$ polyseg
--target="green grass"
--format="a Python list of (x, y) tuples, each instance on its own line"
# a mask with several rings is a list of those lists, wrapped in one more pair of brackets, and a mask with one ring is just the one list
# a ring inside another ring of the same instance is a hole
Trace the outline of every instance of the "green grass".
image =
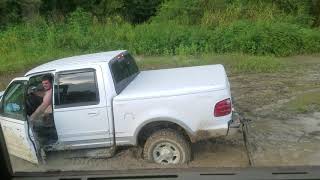
[(287, 63), (276, 58), (270, 57), (261, 57), (252, 56), (248, 57), (241, 57), (239, 61), (233, 65), (234, 71), (238, 72), (257, 73), (268, 73), (277, 72), (284, 69), (286, 64)]
[(138, 56), (136, 59), (140, 68), (144, 70), (180, 67), (195, 66), (201, 65), (218, 64), (223, 64), (229, 73), (269, 73), (278, 72), (284, 70), (286, 65), (288, 65), (288, 62), (275, 57), (258, 56), (254, 56), (239, 54), (227, 54), (225, 55), (212, 55), (190, 56)]
[(320, 91), (316, 92), (314, 92), (306, 93), (297, 97), (297, 98), (289, 102), (285, 107), (291, 111), (299, 113), (308, 113), (313, 112), (320, 111)]

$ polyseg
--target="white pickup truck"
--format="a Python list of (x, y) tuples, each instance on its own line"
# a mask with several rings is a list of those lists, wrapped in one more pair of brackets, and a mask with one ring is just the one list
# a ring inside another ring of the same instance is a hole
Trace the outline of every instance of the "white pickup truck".
[[(46, 152), (51, 151), (97, 148), (109, 148), (114, 155), (116, 147), (124, 145), (138, 145), (143, 147), (143, 156), (147, 160), (162, 164), (176, 164), (191, 161), (191, 143), (201, 139), (226, 135), (230, 127), (236, 129), (241, 123), (233, 119), (232, 105), (229, 82), (224, 67), (220, 65), (213, 65), (168, 69), (144, 71), (139, 71), (138, 67), (132, 56), (126, 50), (113, 51), (65, 58), (49, 62), (33, 69), (26, 73), (24, 77), (14, 78), (6, 89), (1, 99), (0, 116), (1, 127), (4, 135), (9, 153), (16, 156), (34, 163), (41, 163), (45, 158)], [(41, 94), (41, 78), (45, 74), (53, 77), (52, 113), (47, 118), (39, 119), (52, 125), (35, 126), (28, 118), (42, 102), (42, 98), (34, 94)]]

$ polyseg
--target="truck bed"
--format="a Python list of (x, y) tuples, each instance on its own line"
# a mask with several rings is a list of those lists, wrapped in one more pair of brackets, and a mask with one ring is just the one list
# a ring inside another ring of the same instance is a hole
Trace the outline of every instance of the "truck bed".
[(223, 66), (218, 64), (219, 65), (212, 65), (200, 66), (177, 68), (156, 70), (142, 71), (119, 95), (115, 97), (114, 101), (121, 101), (139, 99), (152, 98), (170, 96), (174, 96), (187, 94), (194, 93), (206, 92), (210, 91), (221, 90), (229, 87), (229, 83)]

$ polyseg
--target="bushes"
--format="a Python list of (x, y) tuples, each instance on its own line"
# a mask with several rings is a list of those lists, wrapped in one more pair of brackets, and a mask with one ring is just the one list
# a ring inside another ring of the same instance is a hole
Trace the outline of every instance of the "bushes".
[(60, 57), (68, 56), (87, 53), (120, 49), (127, 49), (135, 54), (150, 55), (188, 55), (220, 53), (243, 53), (257, 55), (265, 55), (286, 56), (298, 54), (315, 53), (320, 53), (320, 30), (307, 28), (299, 25), (279, 22), (256, 21), (258, 22), (239, 20), (226, 25), (221, 25), (213, 29), (205, 26), (198, 26), (177, 24), (173, 22), (155, 22), (147, 23), (135, 26), (127, 23), (115, 23), (109, 22), (105, 23), (101, 23), (94, 21), (92, 16), (88, 13), (78, 10), (73, 13), (67, 18), (65, 22), (48, 22), (41, 18), (35, 20), (35, 21), (10, 27), (0, 32), (0, 64), (0, 72), (15, 71), (20, 71), (30, 66)]
[(131, 46), (132, 51), (138, 54), (155, 55), (164, 55), (171, 54), (169, 55), (178, 54), (195, 54), (204, 52), (204, 48), (209, 39), (210, 35), (209, 31), (196, 27), (189, 26), (177, 25), (170, 23), (165, 24), (163, 23), (158, 24), (152, 23), (154, 24), (146, 24), (138, 26), (134, 29), (134, 34), (132, 38), (128, 43), (130, 44), (133, 43), (133, 46)]
[(303, 39), (302, 38), (303, 44), (302, 50), (303, 49), (301, 53), (305, 53), (303, 54), (310, 53), (319, 53), (320, 51), (320, 32), (315, 30), (307, 29), (303, 29), (301, 33), (302, 33)]
[(168, 22), (173, 22), (177, 24), (188, 25), (195, 25), (199, 24), (200, 20), (203, 15), (203, 11), (201, 5), (201, 1), (195, 0), (171, 0), (169, 1), (164, 1), (161, 5), (159, 10), (158, 11), (157, 16), (153, 17), (152, 16), (152, 21), (155, 22), (159, 23)]
[(144, 24), (132, 29), (132, 37), (128, 39), (129, 49), (130, 50), (138, 54), (154, 55), (173, 54), (183, 55), (209, 53), (230, 53), (235, 52), (259, 55), (266, 55), (285, 56), (306, 53), (311, 53), (320, 52), (319, 44), (320, 45), (319, 37), (320, 31), (308, 29), (293, 24), (281, 23), (271, 23), (259, 22), (255, 23), (246, 21), (238, 21), (228, 26), (221, 26), (218, 28), (212, 30), (204, 27), (178, 25), (170, 23), (164, 24)]
[(239, 52), (260, 55), (266, 55), (270, 54), (278, 56), (282, 56), (293, 55), (303, 53), (303, 48), (307, 42), (303, 42), (304, 36), (305, 34), (302, 33), (304, 29), (299, 27), (295, 25), (283, 23), (273, 23), (273, 24), (261, 22), (254, 23), (241, 21), (235, 23), (228, 26), (218, 28), (215, 32), (215, 35), (212, 44), (217, 45), (212, 48), (216, 52), (222, 53), (229, 52)]

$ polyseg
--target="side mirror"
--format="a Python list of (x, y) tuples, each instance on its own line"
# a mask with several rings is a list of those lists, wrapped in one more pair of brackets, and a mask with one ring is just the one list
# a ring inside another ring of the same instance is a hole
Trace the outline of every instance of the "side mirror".
[(1, 91), (0, 94), (0, 100), (1, 100), (4, 93), (4, 91)]
[(3, 112), (2, 103), (3, 105), (2, 101), (2, 98), (4, 94), (5, 91), (1, 91), (0, 94), (0, 113)]

